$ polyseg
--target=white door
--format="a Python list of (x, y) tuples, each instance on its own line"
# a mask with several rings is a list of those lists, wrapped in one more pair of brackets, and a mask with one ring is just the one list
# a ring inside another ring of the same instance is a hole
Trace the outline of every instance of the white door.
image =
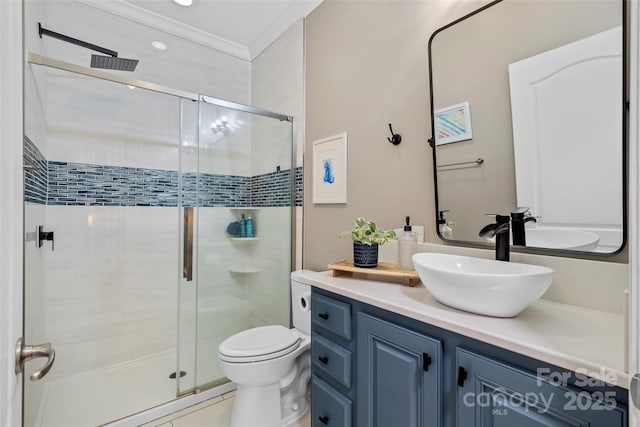
[[(526, 206), (547, 225), (575, 227), (586, 229), (592, 227), (619, 230), (618, 241), (611, 243), (616, 249), (622, 244), (622, 187), (623, 179), (619, 164), (622, 157), (622, 39), (622, 27), (617, 27), (509, 65), (517, 198), (518, 206)], [(580, 195), (586, 191), (589, 195), (584, 197), (567, 197), (568, 194)]]
[(0, 427), (16, 427), (21, 425), (22, 391), (22, 376), (15, 373), (14, 353), (16, 340), (22, 335), (22, 256), (23, 252), (22, 235), (23, 188), (22, 155), (23, 122), (22, 117), (22, 1), (18, 0), (0, 1), (0, 51), (3, 55), (0, 59), (0, 146)]

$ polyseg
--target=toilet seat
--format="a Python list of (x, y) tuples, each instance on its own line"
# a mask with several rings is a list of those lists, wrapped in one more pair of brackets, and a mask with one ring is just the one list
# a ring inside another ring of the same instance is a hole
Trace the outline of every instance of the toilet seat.
[(219, 356), (221, 360), (234, 363), (255, 362), (267, 360), (283, 356), (292, 352), (300, 346), (301, 337), (293, 331), (280, 325), (270, 325), (250, 329), (240, 332), (228, 338), (221, 343), (219, 347)]

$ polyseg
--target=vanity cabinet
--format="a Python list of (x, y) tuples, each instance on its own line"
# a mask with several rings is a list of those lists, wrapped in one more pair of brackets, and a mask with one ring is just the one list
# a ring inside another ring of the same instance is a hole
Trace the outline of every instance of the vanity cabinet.
[(364, 313), (357, 313), (357, 343), (358, 415), (358, 426), (400, 426), (409, 427), (441, 425), (441, 390), (442, 368), (441, 360), (442, 348), (441, 341)]
[[(458, 370), (457, 415), (458, 425), (483, 427), (496, 426), (603, 426), (626, 426), (626, 412), (616, 400), (615, 391), (600, 390), (588, 391), (564, 385), (566, 374), (545, 369), (536, 375), (475, 353), (462, 348), (456, 348), (456, 355)], [(582, 378), (584, 382), (589, 382), (587, 378)]]
[(312, 289), (312, 426), (405, 427), (483, 427), (488, 426), (501, 427), (558, 426), (627, 427), (627, 391), (580, 374), (391, 312), (317, 288)]
[(327, 295), (313, 294), (311, 305), (312, 322), (311, 365), (312, 372), (311, 385), (311, 392), (313, 396), (311, 404), (311, 427), (348, 427), (357, 425), (354, 421), (354, 406), (355, 392), (353, 386), (355, 379), (355, 374), (353, 369), (355, 345), (352, 339), (352, 307), (350, 302), (333, 298)]

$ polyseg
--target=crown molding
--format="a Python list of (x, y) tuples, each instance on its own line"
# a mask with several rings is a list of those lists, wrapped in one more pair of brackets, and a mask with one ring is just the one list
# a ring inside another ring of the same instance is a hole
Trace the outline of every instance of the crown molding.
[(251, 60), (250, 52), (248, 47), (223, 38), (182, 23), (162, 15), (125, 2), (121, 0), (76, 0), (81, 3), (121, 17), (168, 33), (236, 57), (247, 61)]

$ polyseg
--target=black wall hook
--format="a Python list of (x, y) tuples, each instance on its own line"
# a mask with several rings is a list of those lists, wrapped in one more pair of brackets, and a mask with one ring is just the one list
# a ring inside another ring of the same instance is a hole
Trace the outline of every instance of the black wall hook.
[(399, 145), (402, 139), (400, 134), (397, 134), (393, 132), (392, 125), (393, 124), (389, 123), (389, 128), (392, 136), (391, 138), (387, 138), (389, 142), (393, 144), (394, 145)]

